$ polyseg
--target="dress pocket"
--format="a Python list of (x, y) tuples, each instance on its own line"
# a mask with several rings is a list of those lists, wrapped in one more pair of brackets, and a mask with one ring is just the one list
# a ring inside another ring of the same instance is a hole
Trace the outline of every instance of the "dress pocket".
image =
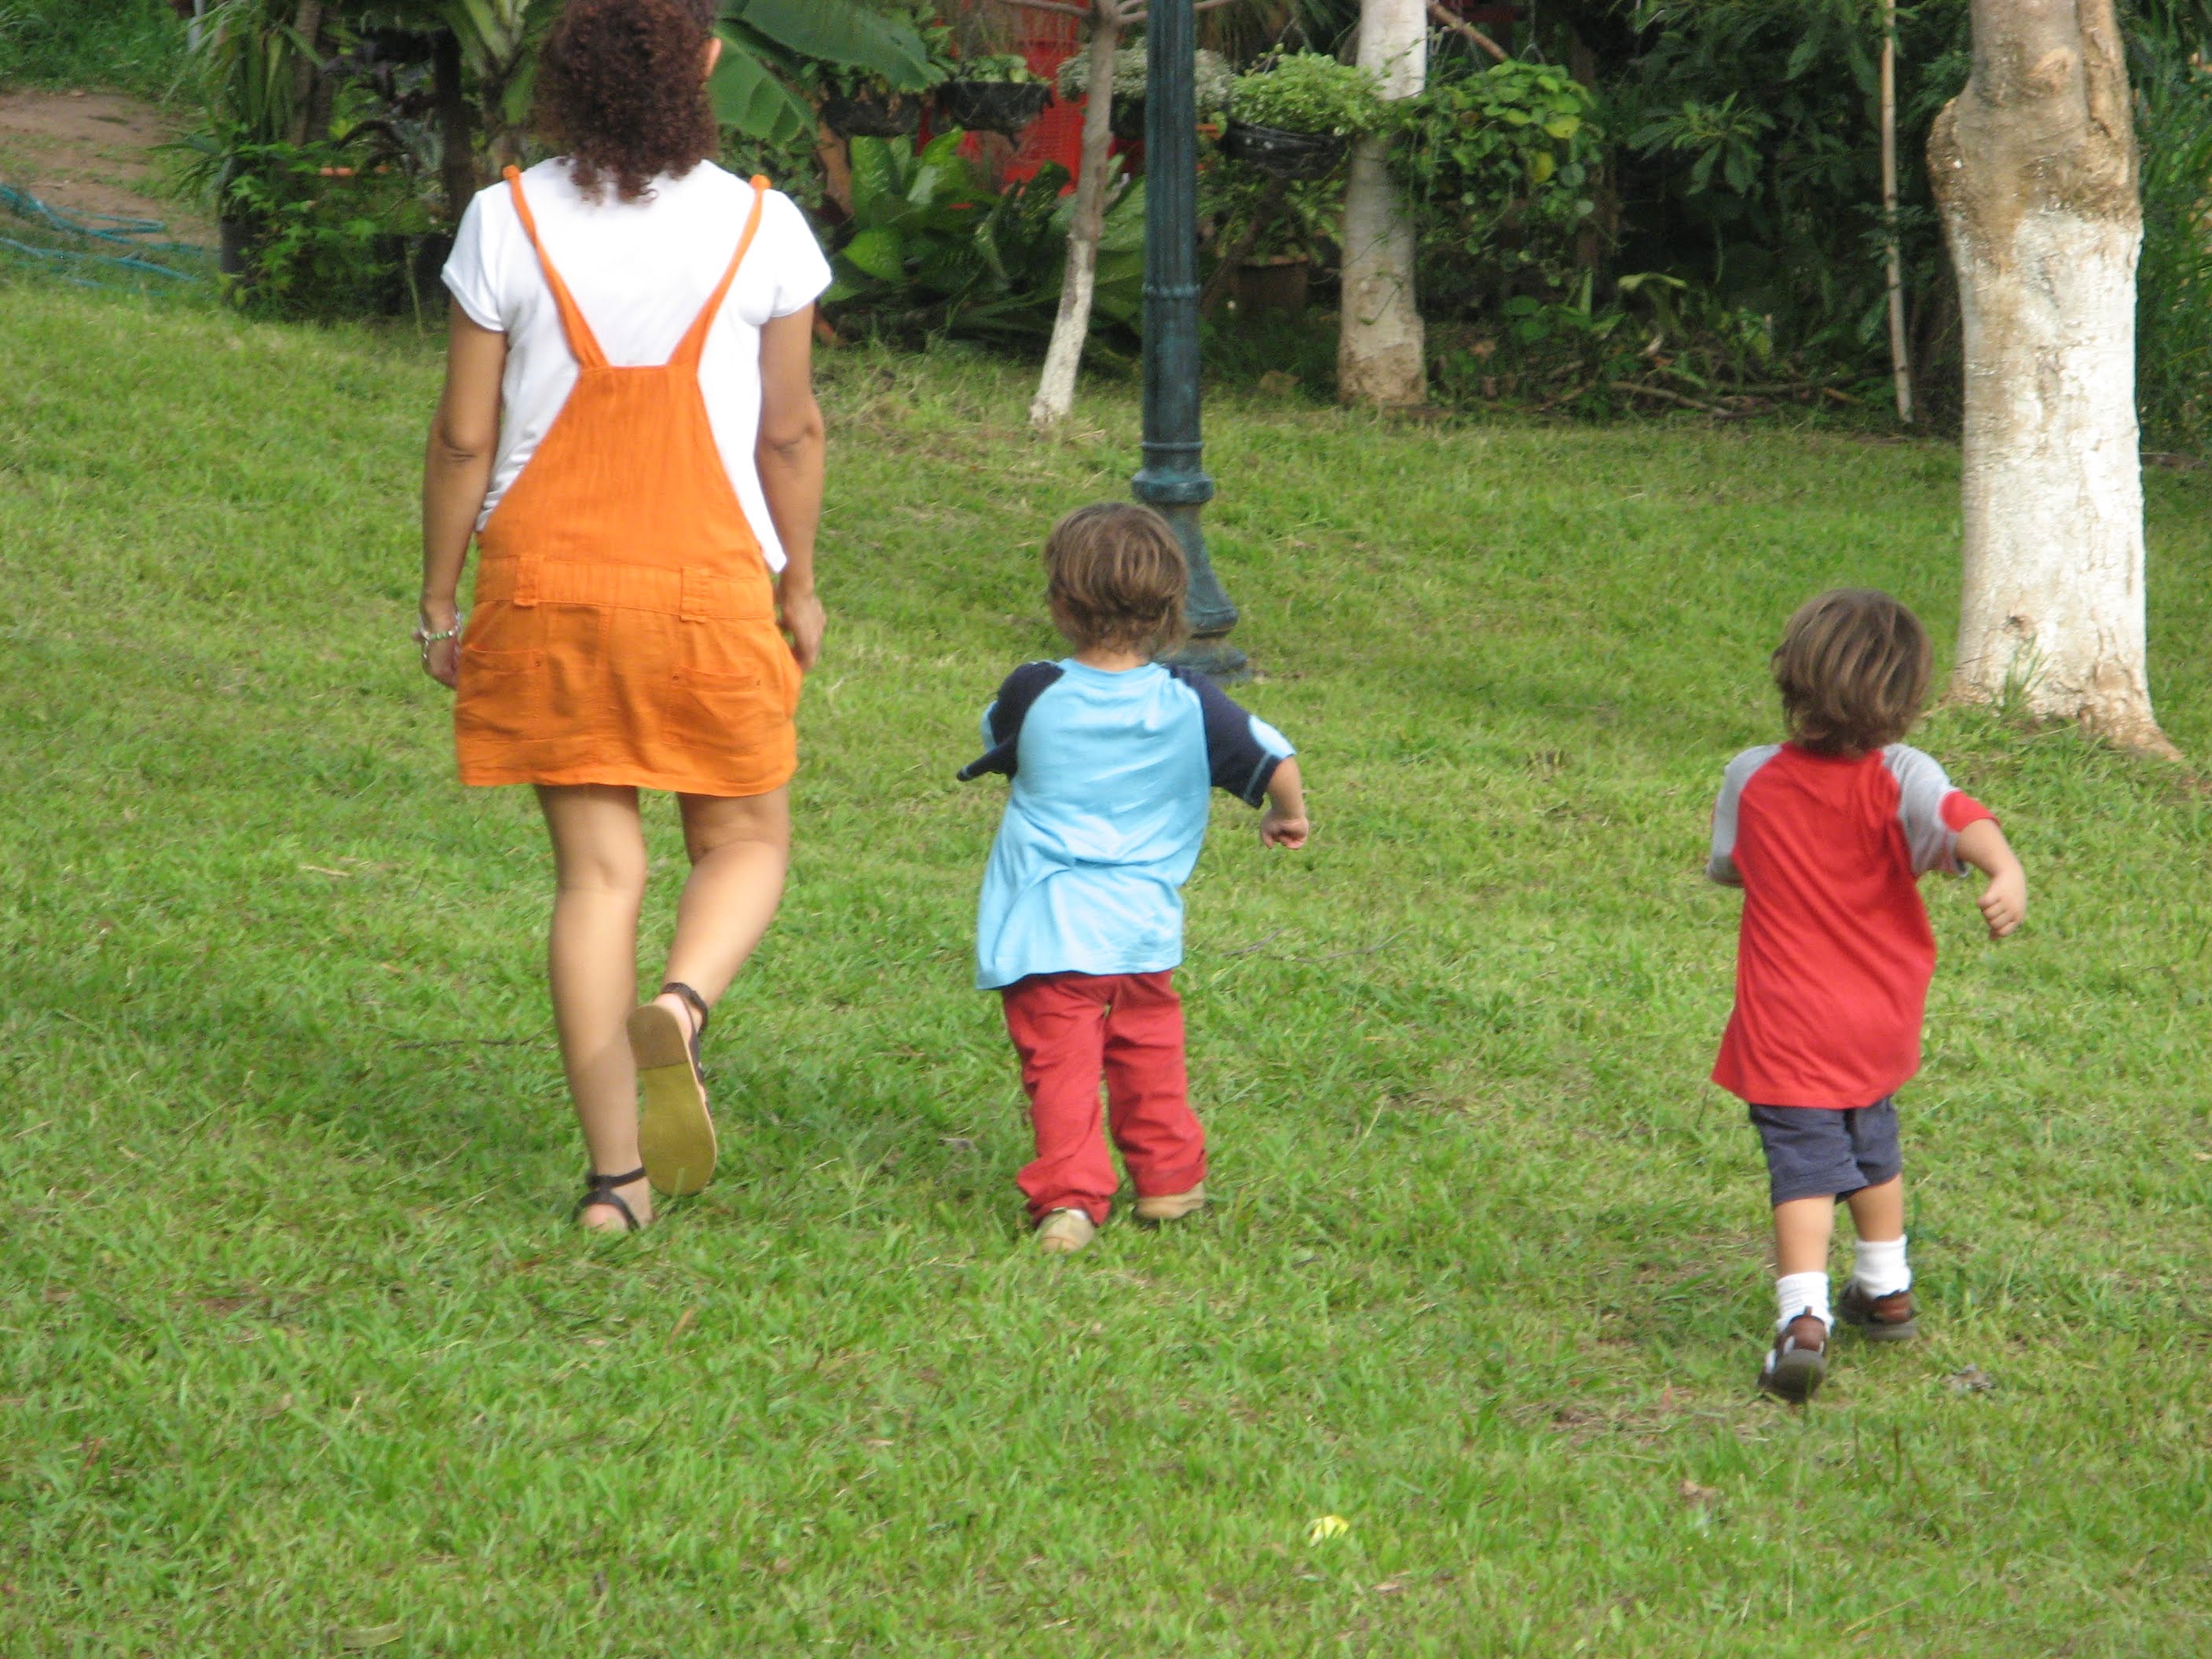
[(525, 741), (533, 736), (532, 716), (539, 703), (545, 653), (540, 649), (492, 650), (465, 643), (459, 653), (455, 702), (456, 727), (462, 734), (505, 742)]

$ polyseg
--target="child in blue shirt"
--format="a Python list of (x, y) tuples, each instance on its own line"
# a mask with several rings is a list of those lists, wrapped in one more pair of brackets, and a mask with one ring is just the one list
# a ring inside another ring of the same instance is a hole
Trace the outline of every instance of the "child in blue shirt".
[(988, 750), (959, 775), (1007, 774), (1012, 787), (983, 882), (978, 924), (978, 988), (1000, 990), (1032, 1111), (1037, 1156), (1018, 1176), (1043, 1251), (1080, 1250), (1106, 1219), (1117, 1182), (1101, 1127), (1100, 1082), (1105, 1082), (1108, 1127), (1129, 1170), (1140, 1220), (1176, 1220), (1204, 1206), (1205, 1136), (1188, 1103), (1182, 1012), (1170, 974), (1182, 959), (1182, 894), (1202, 845), (1213, 787), (1267, 809), (1259, 827), (1263, 845), (1302, 848), (1309, 835), (1297, 767), (1290, 744), (1199, 675), (1157, 665), (1154, 653), (1181, 638), (1188, 570), (1174, 532), (1155, 512), (1128, 503), (1081, 507), (1054, 526), (1044, 552), (1054, 623), (1075, 649), (1067, 659), (1026, 664), (1008, 676), (982, 720)]

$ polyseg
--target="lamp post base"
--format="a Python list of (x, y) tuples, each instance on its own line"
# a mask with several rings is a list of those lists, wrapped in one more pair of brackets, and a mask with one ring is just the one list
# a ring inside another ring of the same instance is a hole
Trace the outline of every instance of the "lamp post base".
[(1166, 665), (1200, 673), (1218, 685), (1229, 685), (1249, 681), (1253, 676), (1246, 653), (1229, 643), (1224, 635), (1191, 636), (1178, 648), (1158, 659)]

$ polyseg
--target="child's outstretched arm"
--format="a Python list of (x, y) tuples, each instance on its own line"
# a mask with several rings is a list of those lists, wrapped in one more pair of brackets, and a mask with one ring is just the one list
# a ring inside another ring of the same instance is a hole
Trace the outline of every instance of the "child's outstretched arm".
[(1310, 832), (1298, 768), (1295, 757), (1285, 757), (1277, 763), (1267, 787), (1268, 804), (1259, 827), (1262, 845), (1300, 848), (1306, 843)]
[(1996, 820), (1984, 817), (1971, 823), (1957, 834), (1957, 856), (1990, 878), (1977, 902), (1993, 939), (2004, 938), (2020, 927), (2026, 913), (2027, 892), (2024, 872)]

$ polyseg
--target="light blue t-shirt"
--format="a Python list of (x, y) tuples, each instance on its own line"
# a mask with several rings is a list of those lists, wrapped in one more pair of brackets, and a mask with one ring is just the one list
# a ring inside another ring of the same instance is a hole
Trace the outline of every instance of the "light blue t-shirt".
[(988, 752), (961, 772), (963, 781), (995, 770), (1012, 778), (1008, 802), (985, 876), (978, 913), (978, 988), (1001, 988), (1032, 975), (1066, 972), (1105, 975), (1169, 970), (1182, 959), (1182, 887), (1194, 869), (1207, 825), (1210, 788), (1218, 786), (1258, 806), (1278, 764), (1295, 751), (1280, 733), (1243, 709), (1203, 677), (1153, 665), (1123, 672), (1102, 671), (1073, 659), (1026, 664), (1009, 676), (982, 719)]

